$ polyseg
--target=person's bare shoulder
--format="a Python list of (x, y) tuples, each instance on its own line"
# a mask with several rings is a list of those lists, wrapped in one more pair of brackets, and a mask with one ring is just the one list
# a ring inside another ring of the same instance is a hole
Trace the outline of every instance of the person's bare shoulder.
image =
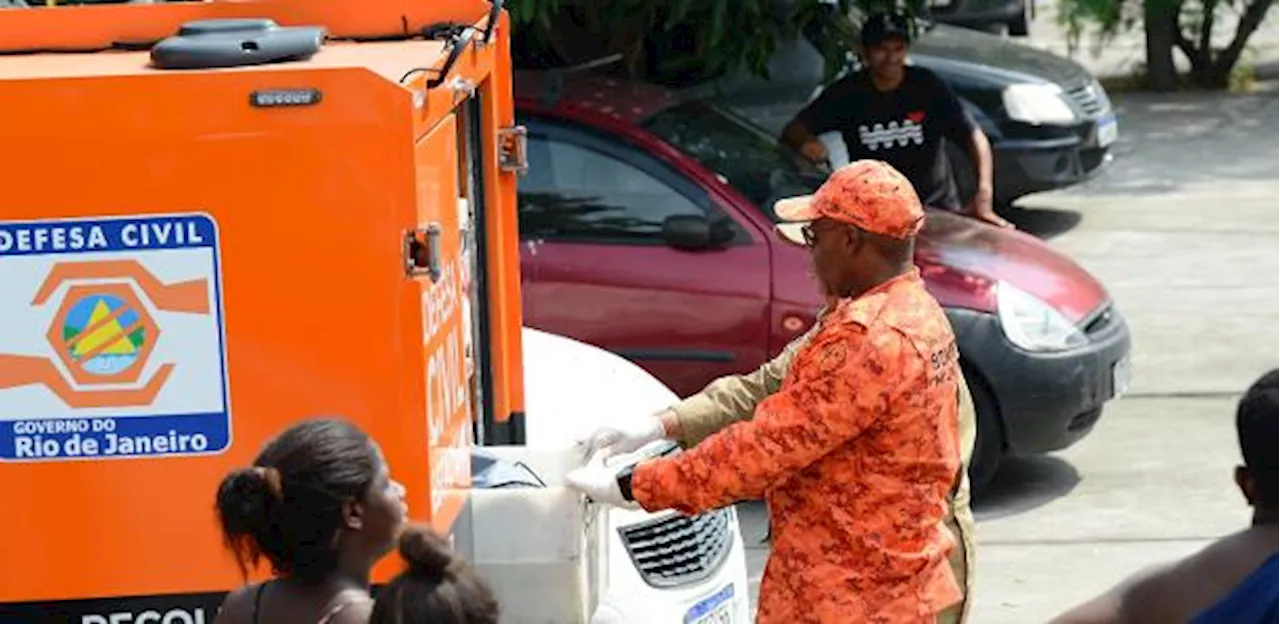
[(252, 584), (232, 591), (224, 599), (214, 619), (212, 624), (248, 624), (252, 622), (254, 602), (260, 584)]
[(1148, 567), (1134, 574), (1112, 589), (1090, 601), (1082, 604), (1053, 620), (1052, 624), (1140, 624), (1185, 621), (1226, 594), (1275, 550), (1275, 536), (1268, 531), (1250, 529), (1227, 536), (1182, 559)]
[(1134, 618), (1134, 602), (1142, 600), (1141, 596), (1153, 592), (1159, 593), (1158, 587), (1163, 584), (1175, 564), (1167, 563), (1147, 567), (1131, 575), (1112, 588), (1090, 600), (1080, 604), (1052, 620), (1050, 624), (1136, 624)]
[(375, 602), (371, 600), (362, 600), (353, 602), (343, 608), (338, 612), (329, 620), (329, 624), (368, 624)]
[(1164, 621), (1187, 621), (1225, 596), (1260, 563), (1262, 555), (1249, 531), (1242, 531), (1213, 542), (1183, 559), (1149, 569), (1126, 588), (1125, 621), (1140, 623)]
[(1122, 596), (1122, 621), (1137, 624), (1159, 624), (1164, 622), (1185, 621), (1197, 602), (1202, 599), (1203, 587), (1197, 587), (1195, 570), (1199, 567), (1198, 560), (1204, 555), (1202, 551), (1183, 559), (1153, 566), (1134, 576), (1124, 589)]
[(1182, 562), (1180, 571), (1186, 585), (1203, 594), (1202, 600), (1219, 598), (1228, 594), (1270, 556), (1276, 552), (1276, 536), (1273, 530), (1260, 530), (1256, 527), (1238, 532), (1217, 540)]

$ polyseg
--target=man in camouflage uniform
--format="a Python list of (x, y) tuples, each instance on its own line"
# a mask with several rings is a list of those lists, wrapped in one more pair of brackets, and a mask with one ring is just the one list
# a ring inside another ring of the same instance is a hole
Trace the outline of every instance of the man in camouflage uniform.
[[(863, 291), (833, 296), (813, 328), (787, 346), (779, 356), (752, 374), (722, 378), (662, 414), (629, 427), (600, 429), (585, 442), (589, 451), (630, 452), (660, 438), (673, 439), (692, 451), (676, 459), (642, 462), (632, 474), (616, 477), (609, 469), (588, 467), (571, 474), (568, 482), (604, 503), (638, 502), (647, 509), (672, 508), (691, 513), (760, 495), (768, 497), (775, 524), (774, 551), (761, 592), (760, 621), (964, 621), (972, 569), (973, 535), (966, 470), (975, 437), (973, 405), (955, 359), (954, 339), (939, 307), (924, 291), (917, 272), (903, 264), (898, 275), (869, 284)], [(816, 196), (780, 202), (778, 213), (801, 222), (778, 227), (786, 239), (814, 247), (815, 265), (838, 263), (840, 227), (851, 226), (868, 239), (908, 248), (922, 218), (917, 196), (900, 174), (883, 163), (862, 160), (839, 170)], [(832, 581), (830, 572), (806, 572), (844, 555), (848, 574)], [(824, 524), (794, 520), (832, 514), (833, 508), (862, 515)], [(905, 393), (883, 390), (900, 383), (899, 375), (916, 379)], [(939, 531), (928, 519), (933, 513), (950, 531)], [(950, 562), (939, 571), (930, 562), (945, 556)], [(827, 231), (823, 250), (814, 244)], [(872, 484), (856, 483), (864, 472)], [(829, 291), (840, 292), (837, 284), (823, 284)], [(910, 447), (906, 454), (886, 449)]]
[[(691, 396), (658, 415), (655, 423), (662, 426), (631, 433), (612, 427), (599, 428), (589, 439), (582, 441), (589, 454), (602, 449), (607, 454), (632, 452), (658, 439), (670, 439), (686, 449), (694, 447), (707, 437), (736, 422), (751, 419), (758, 404), (779, 390), (796, 352), (802, 348), (817, 328), (817, 324), (795, 339), (775, 358), (749, 374), (724, 377), (713, 381), (699, 393)], [(965, 594), (965, 600), (946, 611), (938, 620), (940, 624), (960, 624), (966, 622), (972, 595), (975, 551), (975, 524), (970, 505), (970, 487), (967, 472), (976, 436), (976, 412), (969, 389), (961, 375), (959, 385), (959, 403), (962, 464), (952, 496), (950, 510), (945, 524), (960, 542), (949, 558), (952, 571)]]

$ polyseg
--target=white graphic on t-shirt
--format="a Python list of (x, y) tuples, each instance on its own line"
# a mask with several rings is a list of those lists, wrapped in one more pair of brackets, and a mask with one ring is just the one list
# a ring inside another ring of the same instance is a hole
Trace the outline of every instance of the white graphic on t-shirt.
[(865, 125), (859, 125), (858, 132), (860, 141), (865, 148), (871, 151), (875, 151), (881, 148), (890, 148), (894, 146), (904, 147), (911, 143), (918, 145), (924, 144), (923, 127), (908, 118), (900, 122), (892, 121), (887, 124), (877, 123), (869, 128)]

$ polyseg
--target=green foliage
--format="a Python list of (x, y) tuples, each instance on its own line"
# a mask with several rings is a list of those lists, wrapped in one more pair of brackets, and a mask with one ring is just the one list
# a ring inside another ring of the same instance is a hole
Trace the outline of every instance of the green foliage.
[[(819, 50), (825, 59), (827, 79), (833, 78), (847, 68), (857, 41), (857, 24), (849, 17), (869, 11), (896, 8), (913, 13), (912, 7), (898, 6), (894, 0), (511, 0), (506, 4), (515, 26), (535, 54), (544, 59), (554, 57), (570, 65), (613, 54), (622, 54), (623, 65), (633, 74), (720, 76), (744, 70), (767, 79), (768, 62), (780, 43), (797, 36), (806, 36)], [(662, 41), (660, 58), (648, 58), (654, 41)]]
[[(1110, 42), (1116, 35), (1131, 29), (1140, 22), (1140, 16), (1133, 10), (1126, 11), (1127, 0), (1059, 0), (1058, 23), (1066, 29), (1069, 48), (1073, 51), (1078, 48), (1080, 40), (1087, 30), (1092, 27), (1096, 36), (1095, 42), (1098, 48)], [(1153, 2), (1177, 3), (1181, 0), (1145, 0)]]
[(655, 1), (664, 15), (654, 32), (659, 34), (682, 33), (692, 37), (693, 54), (659, 61), (659, 65), (666, 71), (681, 71), (698, 70), (715, 76), (742, 66), (762, 75), (767, 74), (767, 63), (781, 38), (794, 35), (795, 22), (787, 16), (774, 14), (772, 3), (767, 0), (740, 0), (733, 2), (726, 0), (697, 1), (693, 0), (674, 0), (667, 6)]

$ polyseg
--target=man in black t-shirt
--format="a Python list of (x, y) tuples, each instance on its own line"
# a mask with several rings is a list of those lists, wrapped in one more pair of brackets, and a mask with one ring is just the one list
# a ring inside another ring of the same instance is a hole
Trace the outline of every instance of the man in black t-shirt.
[[(992, 204), (992, 162), (990, 145), (984, 133), (965, 111), (955, 94), (934, 72), (905, 64), (911, 29), (907, 18), (899, 13), (872, 14), (862, 26), (863, 69), (832, 83), (797, 115), (783, 131), (782, 140), (818, 164), (828, 159), (827, 151), (817, 135), (836, 130), (842, 134), (851, 160), (872, 159), (885, 161), (903, 173), (912, 182), (924, 205), (963, 213), (1002, 227), (1012, 226), (994, 212)], [(942, 139), (946, 138), (968, 152), (977, 174), (976, 194), (967, 205), (962, 206)]]

